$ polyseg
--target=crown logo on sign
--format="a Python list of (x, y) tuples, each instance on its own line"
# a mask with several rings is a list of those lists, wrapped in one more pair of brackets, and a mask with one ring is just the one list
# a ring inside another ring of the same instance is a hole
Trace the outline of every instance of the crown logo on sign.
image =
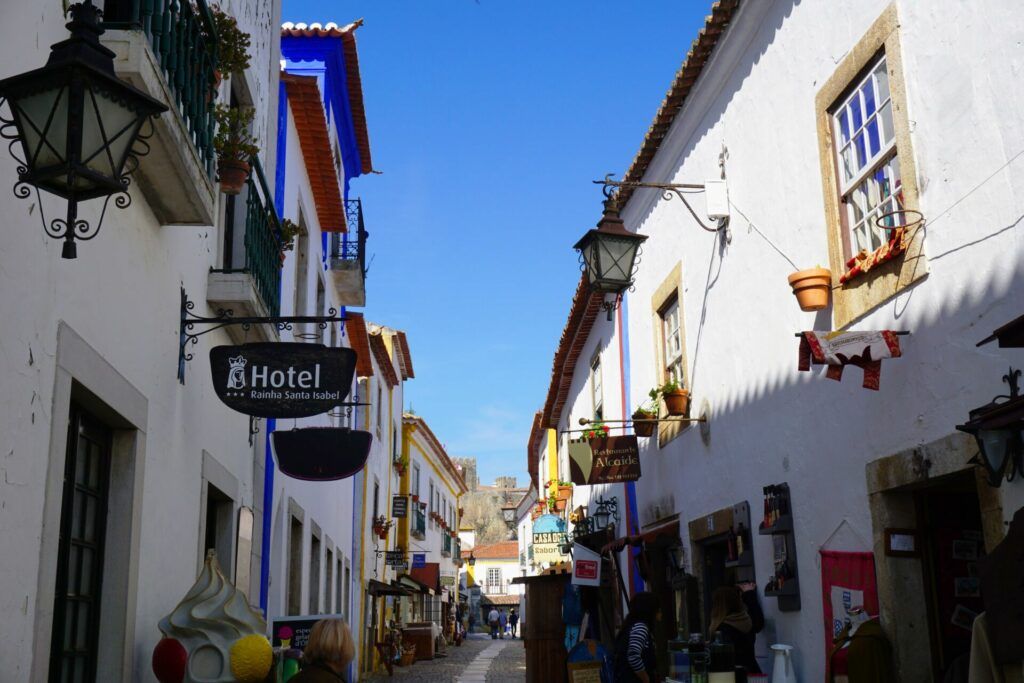
[(242, 356), (237, 357), (228, 359), (229, 364), (231, 370), (244, 368), (247, 364), (246, 358)]

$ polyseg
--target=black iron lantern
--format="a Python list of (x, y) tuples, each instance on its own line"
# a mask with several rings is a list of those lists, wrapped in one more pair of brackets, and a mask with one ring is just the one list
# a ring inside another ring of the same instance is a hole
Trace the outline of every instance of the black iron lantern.
[(984, 467), (988, 474), (989, 484), (994, 487), (999, 487), (1004, 479), (1011, 481), (1018, 475), (1024, 476), (1024, 396), (1020, 395), (1018, 383), (1021, 371), (1010, 368), (1009, 373), (1002, 378), (1009, 386), (1011, 394), (998, 396), (989, 404), (970, 411), (968, 423), (956, 426), (958, 430), (974, 435), (980, 455), (971, 461)]
[(477, 561), (471, 550), (469, 557), (467, 559), (467, 564), (471, 567), (475, 566), (476, 561)]
[(603, 304), (610, 320), (620, 297), (633, 283), (633, 276), (641, 244), (648, 238), (643, 234), (628, 232), (618, 214), (618, 209), (614, 196), (609, 196), (605, 202), (604, 213), (596, 228), (589, 230), (573, 247), (580, 252), (590, 289), (614, 295), (612, 300)]
[[(130, 205), (127, 176), (135, 165), (128, 160), (139, 155), (133, 148), (145, 122), (167, 110), (165, 105), (116, 77), (113, 66), (114, 53), (99, 43), (101, 11), (89, 0), (70, 6), (69, 38), (53, 45), (46, 66), (0, 81), (0, 100), (7, 101), (12, 118), (0, 120), (0, 136), (10, 141), (9, 146), (19, 164), (15, 195), (24, 199), (30, 195), (29, 185), (68, 200), (66, 219), (56, 218), (48, 223), (43, 217), (44, 230), (53, 238), (64, 239), (62, 258), (76, 258), (75, 240), (89, 240), (98, 233), (110, 196), (119, 195), (114, 203), (121, 209)], [(77, 217), (78, 202), (106, 196), (101, 216), (94, 227)], [(13, 153), (19, 142), (22, 159)]]
[(618, 523), (617, 497), (607, 498), (599, 498), (594, 501), (595, 505), (595, 510), (592, 515), (598, 530), (605, 530), (613, 520)]
[(516, 519), (515, 521), (516, 506), (503, 506), (502, 511), (503, 519), (507, 526), (511, 529), (515, 526)]

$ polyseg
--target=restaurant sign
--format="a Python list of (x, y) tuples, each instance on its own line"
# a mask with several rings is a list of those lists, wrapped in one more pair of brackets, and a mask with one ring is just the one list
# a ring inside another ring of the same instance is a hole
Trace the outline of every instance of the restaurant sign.
[(385, 551), (385, 566), (402, 569), (408, 569), (408, 564), (406, 558), (405, 552), (401, 550), (395, 551)]
[(233, 346), (217, 346), (210, 350), (211, 373), (215, 391), (222, 402), (234, 410), (254, 417), (275, 418), (296, 418), (321, 414), (344, 402), (349, 393), (354, 373), (357, 353), (352, 349), (329, 347), (321, 344), (260, 342)]
[(561, 551), (561, 547), (566, 541), (565, 522), (561, 517), (551, 514), (546, 514), (538, 517), (533, 526), (532, 544), (533, 550), (533, 560), (537, 563), (552, 563), (562, 561), (567, 558)]
[(361, 470), (366, 462), (372, 442), (372, 435), (368, 432), (339, 427), (312, 427), (299, 429), (275, 431), (271, 434), (272, 445), (281, 471), (290, 477), (312, 481), (330, 481), (348, 478)]
[(408, 506), (409, 498), (404, 495), (394, 495), (392, 501), (392, 512), (391, 516), (394, 518), (406, 518), (408, 515)]
[(641, 475), (638, 444), (636, 435), (621, 435), (569, 442), (570, 476), (573, 484), (586, 485), (636, 481)]

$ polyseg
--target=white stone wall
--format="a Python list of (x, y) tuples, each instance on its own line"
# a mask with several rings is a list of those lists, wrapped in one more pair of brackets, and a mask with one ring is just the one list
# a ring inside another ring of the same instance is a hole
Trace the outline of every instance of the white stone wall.
[[(902, 358), (883, 362), (880, 392), (861, 389), (861, 371), (851, 367), (840, 384), (827, 380), (820, 369), (798, 374), (796, 331), (828, 326), (829, 316), (801, 313), (785, 278), (794, 269), (749, 227), (751, 221), (800, 267), (829, 263), (813, 102), (817, 90), (887, 5), (884, 0), (747, 2), (727, 32), (646, 175), (648, 182), (695, 182), (717, 177), (723, 144), (728, 150), (726, 170), (733, 209), (732, 244), (722, 245), (697, 227), (677, 199), (665, 200), (652, 191), (638, 191), (623, 213), (628, 228), (649, 235), (633, 294), (628, 295), (632, 406), (657, 382), (650, 303), (653, 292), (678, 262), (682, 262), (686, 352), (694, 406), (711, 403), (710, 446), (692, 428), (660, 450), (652, 438), (642, 450), (643, 478), (637, 483), (640, 503), (673, 494), (684, 532), (686, 522), (746, 499), (759, 511), (763, 485), (788, 481), (795, 518), (802, 610), (780, 614), (773, 598), (761, 598), (769, 623), (758, 647), (777, 641), (795, 644), (797, 669), (802, 680), (820, 679), (825, 665), (818, 549), (845, 518), (854, 530), (829, 546), (841, 550), (870, 550), (861, 539), (872, 539), (865, 475), (866, 462), (948, 436), (972, 408), (993, 399), (1008, 364), (1020, 365), (1021, 352), (974, 345), (993, 329), (1021, 314), (1022, 199), (1024, 127), (1019, 79), (1024, 62), (1018, 44), (1024, 21), (1011, 2), (989, 2), (983, 15), (956, 1), (897, 2), (912, 141), (917, 165), (921, 209), (929, 221), (924, 247), (931, 271), (927, 278), (852, 324), (853, 329), (909, 329)], [(753, 544), (759, 589), (770, 575), (771, 538), (754, 535)], [(1001, 488), (1006, 519), (1024, 503), (1024, 485), (1015, 481)]]
[[(0, 194), (0, 211), (5, 217), (0, 246), (0, 447), (0, 543), (9, 550), (0, 554), (0, 607), (9, 617), (0, 628), (0, 659), (12, 680), (45, 680), (50, 640), (60, 486), (66, 440), (68, 374), (57, 366), (66, 350), (58, 347), (58, 328), (63, 325), (85, 344), (94, 360), (81, 364), (71, 378), (110, 401), (128, 398), (114, 420), (132, 418), (135, 429), (125, 431), (136, 477), (133, 509), (117, 507), (129, 489), (120, 487), (108, 518), (128, 526), (125, 564), (108, 562), (104, 598), (120, 596), (117, 605), (108, 605), (104, 618), (125, 615), (116, 627), (102, 628), (101, 679), (151, 681), (150, 652), (160, 636), (156, 622), (173, 609), (194, 581), (200, 561), (203, 528), (204, 452), (237, 487), (235, 506), (261, 507), (263, 440), (249, 446), (247, 418), (223, 406), (215, 396), (206, 359), (209, 347), (229, 342), (224, 331), (203, 336), (187, 369), (185, 386), (177, 382), (179, 287), (184, 286), (200, 314), (206, 314), (206, 282), (223, 238), (214, 226), (160, 227), (142, 194), (132, 189), (133, 205), (122, 212), (111, 207), (101, 231), (93, 241), (80, 243), (76, 261), (61, 260), (59, 242), (43, 236), (37, 201), (16, 199), (8, 190)], [(66, 37), (60, 2), (32, 5), (0, 3), (0, 78), (44, 65), (51, 44)], [(269, 93), (277, 93), (272, 71), (262, 69), (250, 75), (262, 96), (255, 102), (261, 117), (270, 120)], [(16, 180), (16, 168), (5, 144), (0, 151), (0, 185), (9, 189)], [(260, 518), (255, 520), (253, 577), (249, 600), (258, 600)], [(235, 2), (236, 7), (279, 13), (279, 2)], [(47, 217), (62, 215), (65, 202), (44, 197)], [(268, 26), (256, 39), (273, 51), (278, 31)], [(84, 204), (81, 217), (96, 220), (101, 201)], [(100, 403), (86, 395), (82, 403), (102, 412)], [(123, 653), (124, 669), (113, 661)]]

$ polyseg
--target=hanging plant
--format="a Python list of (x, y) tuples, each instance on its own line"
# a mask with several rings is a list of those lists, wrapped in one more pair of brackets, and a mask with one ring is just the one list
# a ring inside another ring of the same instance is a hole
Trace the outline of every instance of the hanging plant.
[(378, 535), (382, 539), (386, 539), (388, 531), (394, 523), (393, 520), (388, 520), (385, 516), (381, 515), (374, 519), (372, 528), (374, 533)]
[(281, 245), (280, 247), (282, 252), (294, 249), (295, 243), (295, 237), (300, 233), (300, 229), (298, 225), (288, 218), (280, 219), (280, 233)]
[(642, 405), (636, 409), (632, 415), (634, 432), (637, 436), (648, 437), (653, 435), (657, 427), (658, 412), (656, 406), (649, 403)]
[(218, 4), (210, 5), (210, 10), (216, 31), (217, 63), (215, 74), (219, 83), (221, 77), (228, 78), (235, 73), (241, 73), (250, 67), (249, 49), (251, 46), (251, 35), (239, 29), (237, 20), (222, 10)]
[(251, 107), (232, 108), (219, 103), (214, 110), (214, 116), (217, 126), (217, 132), (214, 139), (214, 147), (218, 157), (218, 176), (222, 193), (236, 196), (241, 190), (249, 176), (251, 169), (250, 160), (260, 151), (250, 130), (255, 113), (255, 109)]
[[(589, 428), (583, 433), (583, 438), (586, 440), (597, 438), (605, 438), (609, 435), (610, 429), (607, 425), (599, 421), (590, 422)], [(562, 486), (562, 481), (558, 483)]]
[(664, 384), (651, 390), (649, 395), (653, 401), (663, 400), (667, 411), (670, 416), (682, 416), (686, 415), (689, 405), (689, 394), (687, 390), (682, 388), (674, 379), (670, 379)]

